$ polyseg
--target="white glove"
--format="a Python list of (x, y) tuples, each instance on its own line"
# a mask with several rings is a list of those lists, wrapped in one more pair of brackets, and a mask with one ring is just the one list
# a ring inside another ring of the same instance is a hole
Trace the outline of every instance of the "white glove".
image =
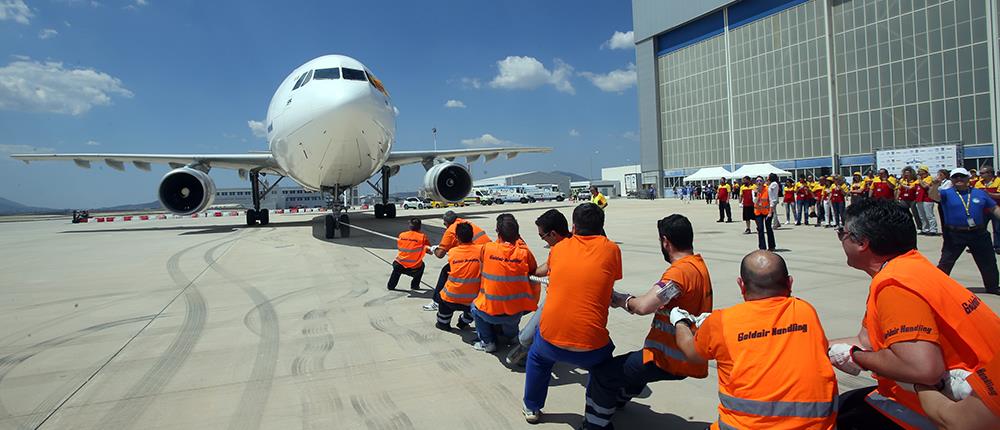
[(954, 401), (959, 401), (969, 397), (972, 393), (972, 387), (966, 380), (972, 373), (962, 369), (953, 369), (948, 372), (943, 379), (944, 386), (941, 391), (945, 396)]
[(435, 245), (428, 247), (430, 253), (435, 253), (439, 246), (438, 245)]
[(832, 345), (828, 350), (828, 355), (833, 366), (844, 372), (854, 376), (859, 375), (863, 369), (855, 362), (852, 356), (852, 352), (856, 349), (861, 350), (855, 345), (841, 343)]
[(694, 318), (696, 328), (700, 328), (700, 327), (703, 323), (711, 314), (712, 313), (707, 312), (701, 314)]
[(679, 322), (683, 321), (687, 321), (689, 324), (694, 325), (696, 320), (685, 310), (679, 307), (675, 307), (670, 310), (669, 318), (671, 325), (675, 325)]

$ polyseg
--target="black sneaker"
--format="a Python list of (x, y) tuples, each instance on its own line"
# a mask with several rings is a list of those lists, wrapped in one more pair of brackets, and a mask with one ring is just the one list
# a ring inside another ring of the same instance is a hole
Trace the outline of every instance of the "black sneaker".
[(465, 330), (469, 328), (470, 328), (471, 325), (470, 324), (463, 321), (459, 321), (456, 325), (459, 330)]
[(452, 327), (448, 324), (439, 323), (439, 322), (434, 324), (436, 328), (441, 330), (450, 332)]
[(750, 229), (746, 229), (744, 232), (744, 234), (752, 234)]
[(1000, 295), (1000, 289), (987, 289), (985, 292), (986, 294), (999, 295)]

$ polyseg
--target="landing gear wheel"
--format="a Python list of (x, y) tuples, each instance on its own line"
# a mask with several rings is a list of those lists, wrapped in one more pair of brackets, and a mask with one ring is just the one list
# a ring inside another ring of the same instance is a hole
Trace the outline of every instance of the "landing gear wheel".
[(338, 229), (339, 225), (338, 219), (332, 214), (329, 214), (324, 217), (325, 221), (325, 233), (324, 237), (327, 239), (333, 239), (335, 236), (335, 231)]
[(248, 209), (246, 212), (246, 225), (248, 226), (252, 226), (256, 225), (257, 221), (257, 215), (255, 210), (253, 209)]
[(348, 214), (344, 213), (339, 216), (338, 221), (339, 226), (340, 234), (342, 238), (346, 238), (350, 237), (350, 231), (349, 218)]
[(379, 219), (384, 217), (385, 213), (385, 209), (383, 205), (377, 202), (374, 206), (374, 215), (376, 219)]
[(258, 212), (257, 216), (260, 222), (260, 225), (268, 225), (269, 223), (269, 211), (266, 209), (262, 209)]
[(396, 206), (393, 204), (388, 204), (383, 207), (385, 214), (386, 219), (387, 218), (396, 218)]

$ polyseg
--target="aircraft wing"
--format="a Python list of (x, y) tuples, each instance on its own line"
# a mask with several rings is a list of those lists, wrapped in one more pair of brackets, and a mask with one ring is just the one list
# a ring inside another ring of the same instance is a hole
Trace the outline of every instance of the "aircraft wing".
[(485, 161), (490, 161), (504, 153), (508, 159), (513, 158), (520, 153), (537, 153), (550, 152), (552, 148), (542, 147), (497, 147), (492, 148), (453, 149), (424, 151), (399, 151), (390, 153), (386, 165), (394, 167), (415, 163), (423, 163), (425, 167), (433, 165), (435, 159), (446, 159), (452, 162), (455, 158), (464, 157), (469, 164), (484, 156)]
[(232, 154), (97, 154), (91, 153), (69, 154), (13, 154), (11, 157), (28, 163), (32, 161), (71, 160), (78, 166), (85, 168), (90, 168), (92, 162), (102, 162), (114, 169), (123, 171), (126, 162), (141, 170), (149, 171), (151, 164), (167, 164), (173, 168), (194, 164), (201, 164), (213, 168), (237, 169), (242, 177), (250, 170), (258, 169), (264, 172), (280, 175), (286, 175), (270, 153), (260, 153)]

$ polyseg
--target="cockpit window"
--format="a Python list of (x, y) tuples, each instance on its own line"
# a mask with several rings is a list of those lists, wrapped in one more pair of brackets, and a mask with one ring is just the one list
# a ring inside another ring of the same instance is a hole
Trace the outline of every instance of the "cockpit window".
[(388, 97), (387, 91), (381, 81), (372, 74), (370, 72), (366, 71), (367, 76), (370, 84), (379, 91)]
[(342, 68), (343, 79), (351, 80), (366, 81), (366, 76), (364, 71), (360, 70), (353, 69), (347, 68)]
[(340, 68), (330, 68), (328, 69), (318, 69), (314, 71), (313, 79), (319, 80), (326, 79), (340, 79)]
[(295, 90), (302, 86), (306, 81), (306, 79), (310, 72), (306, 72), (301, 75), (296, 82), (292, 90), (294, 91)]

